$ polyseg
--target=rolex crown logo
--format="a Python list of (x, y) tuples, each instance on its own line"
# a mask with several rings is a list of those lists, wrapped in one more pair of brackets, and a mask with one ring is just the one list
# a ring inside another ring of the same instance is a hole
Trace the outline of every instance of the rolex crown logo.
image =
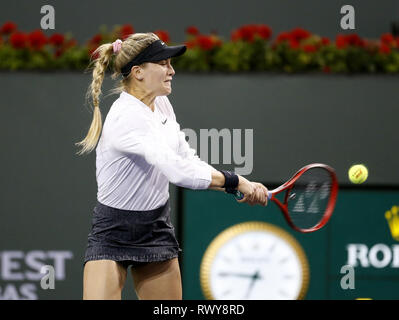
[(399, 206), (393, 206), (390, 210), (386, 211), (385, 216), (386, 219), (388, 223), (389, 227), (391, 233), (393, 238), (398, 241), (399, 241), (399, 216), (398, 214), (399, 210)]

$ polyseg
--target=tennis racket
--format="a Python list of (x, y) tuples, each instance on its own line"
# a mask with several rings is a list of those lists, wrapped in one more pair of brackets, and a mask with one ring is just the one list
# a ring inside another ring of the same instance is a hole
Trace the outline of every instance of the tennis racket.
[[(335, 206), (338, 190), (338, 181), (334, 169), (327, 165), (316, 163), (307, 165), (296, 172), (289, 180), (279, 187), (268, 192), (268, 199), (274, 202), (281, 210), (287, 222), (294, 230), (305, 233), (317, 231), (326, 224), (332, 215)], [(244, 195), (238, 189), (234, 196), (239, 200), (243, 199)], [(275, 195), (285, 192), (282, 202)]]

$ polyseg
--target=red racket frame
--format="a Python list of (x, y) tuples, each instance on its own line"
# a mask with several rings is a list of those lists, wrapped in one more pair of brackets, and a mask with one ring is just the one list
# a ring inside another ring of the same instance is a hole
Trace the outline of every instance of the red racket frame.
[[(333, 168), (325, 164), (317, 163), (307, 165), (299, 170), (294, 174), (292, 178), (279, 187), (275, 189), (270, 191), (272, 194), (271, 200), (275, 202), (279, 207), (283, 213), (289, 225), (295, 230), (300, 232), (305, 233), (313, 232), (320, 229), (327, 223), (331, 216), (333, 212), (336, 202), (338, 191), (338, 181), (335, 172)], [(290, 217), (288, 213), (288, 198), (289, 192), (292, 188), (295, 182), (300, 178), (303, 173), (312, 168), (324, 168), (331, 174), (332, 182), (330, 196), (328, 204), (323, 216), (320, 222), (315, 226), (311, 228), (307, 229), (302, 229), (295, 226)], [(282, 203), (274, 196), (286, 190), (288, 190), (285, 195), (284, 199), (284, 203)]]

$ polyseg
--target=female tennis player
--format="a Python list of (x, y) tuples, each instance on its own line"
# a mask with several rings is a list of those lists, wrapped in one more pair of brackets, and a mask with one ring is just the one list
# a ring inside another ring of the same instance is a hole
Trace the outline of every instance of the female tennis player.
[[(90, 153), (96, 146), (96, 177), (98, 186), (97, 201), (92, 218), (92, 225), (84, 260), (83, 299), (121, 299), (121, 294), (127, 275), (127, 269), (130, 265), (135, 289), (138, 299), (182, 299), (181, 277), (178, 261), (179, 245), (170, 219), (169, 182), (182, 187), (193, 189), (213, 189), (231, 193), (238, 190), (246, 196), (238, 202), (267, 205), (267, 190), (262, 184), (249, 181), (233, 172), (217, 170), (201, 160), (190, 147), (177, 121), (172, 107), (167, 97), (171, 92), (171, 83), (175, 72), (171, 64), (171, 58), (181, 55), (186, 51), (186, 46), (168, 46), (152, 33), (138, 33), (130, 35), (124, 42), (120, 40), (99, 46), (93, 54), (98, 56), (94, 59), (93, 78), (86, 97), (91, 97), (94, 108), (93, 119), (86, 138), (76, 144), (82, 147), (78, 154)], [(99, 103), (102, 84), (106, 69), (112, 60), (114, 71), (112, 79), (122, 76), (119, 84), (113, 91), (121, 94), (108, 111), (103, 127)]]

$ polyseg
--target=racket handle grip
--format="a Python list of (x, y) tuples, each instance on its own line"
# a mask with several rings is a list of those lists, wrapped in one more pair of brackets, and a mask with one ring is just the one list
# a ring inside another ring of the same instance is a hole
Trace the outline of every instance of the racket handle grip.
[[(244, 198), (244, 194), (242, 193), (238, 190), (237, 190), (234, 195), (237, 200), (242, 200)], [(270, 200), (272, 196), (272, 193), (270, 192), (268, 192), (268, 200)]]
[(244, 194), (237, 190), (236, 191), (234, 195), (237, 200), (240, 200), (244, 198)]

